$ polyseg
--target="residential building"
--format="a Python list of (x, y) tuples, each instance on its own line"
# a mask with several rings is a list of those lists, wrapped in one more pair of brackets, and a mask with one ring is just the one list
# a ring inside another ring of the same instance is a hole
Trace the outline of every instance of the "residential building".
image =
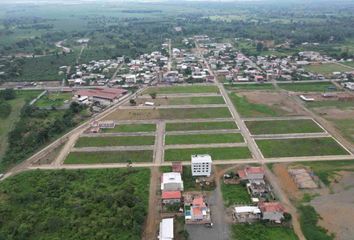
[(238, 171), (238, 174), (241, 180), (263, 180), (264, 178), (265, 173), (263, 168), (261, 167), (246, 167), (245, 169), (241, 170)]
[(179, 191), (163, 191), (161, 196), (162, 202), (162, 203), (167, 204), (173, 204), (180, 203), (181, 201), (181, 192)]
[(191, 166), (192, 176), (205, 176), (209, 177), (211, 175), (212, 161), (211, 156), (206, 154), (202, 155), (192, 155), (191, 158)]
[(161, 240), (173, 240), (174, 238), (174, 219), (172, 218), (165, 218), (167, 219), (162, 219), (161, 223), (160, 221), (160, 226), (158, 239)]
[(274, 222), (280, 223), (284, 218), (284, 210), (285, 210), (281, 203), (277, 202), (260, 202), (258, 206), (260, 209), (262, 213), (262, 220), (268, 220)]
[(184, 188), (183, 183), (181, 176), (181, 174), (176, 172), (170, 172), (166, 173), (163, 173), (162, 177), (161, 178), (161, 190), (164, 191), (183, 191)]
[(235, 207), (234, 210), (234, 214), (237, 221), (241, 223), (251, 222), (259, 220), (261, 217), (261, 210), (256, 206), (241, 206), (239, 207)]
[(210, 211), (202, 196), (195, 196), (192, 201), (188, 200), (188, 198), (185, 198), (185, 218), (186, 224), (198, 224), (209, 223), (211, 222)]

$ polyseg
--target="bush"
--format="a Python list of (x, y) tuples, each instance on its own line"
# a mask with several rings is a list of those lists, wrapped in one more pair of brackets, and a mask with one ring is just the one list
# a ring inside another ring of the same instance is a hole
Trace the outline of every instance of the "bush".
[(8, 103), (4, 101), (0, 101), (0, 118), (4, 119), (6, 118), (10, 115), (12, 108), (11, 110), (11, 105)]
[(11, 100), (16, 98), (16, 92), (12, 89), (6, 89), (2, 91), (0, 91), (0, 98), (4, 99), (5, 100)]

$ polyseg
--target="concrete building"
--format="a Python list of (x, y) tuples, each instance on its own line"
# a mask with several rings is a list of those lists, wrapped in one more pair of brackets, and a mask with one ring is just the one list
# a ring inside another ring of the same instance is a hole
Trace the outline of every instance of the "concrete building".
[(161, 190), (164, 191), (183, 191), (184, 188), (183, 183), (181, 176), (181, 174), (176, 172), (170, 172), (166, 173), (163, 173), (162, 177), (161, 178)]
[(167, 204), (173, 204), (180, 203), (181, 201), (181, 196), (182, 196), (180, 191), (163, 191), (161, 196), (162, 202), (162, 203)]
[(264, 178), (265, 173), (263, 168), (261, 167), (246, 167), (245, 169), (238, 171), (238, 174), (241, 180), (263, 180)]
[(259, 205), (259, 209), (261, 210), (262, 214), (262, 220), (266, 220), (274, 222), (279, 223), (284, 219), (284, 207), (278, 202), (261, 202)]
[(241, 206), (239, 207), (235, 207), (234, 210), (234, 214), (237, 221), (241, 223), (252, 222), (259, 220), (261, 216), (261, 210), (256, 206)]
[(165, 218), (167, 219), (162, 219), (162, 221), (160, 223), (160, 227), (158, 239), (161, 240), (173, 240), (174, 238), (174, 219), (172, 218)]
[(205, 176), (209, 177), (211, 175), (212, 161), (211, 156), (206, 154), (204, 155), (192, 155), (191, 158), (191, 166), (192, 176)]

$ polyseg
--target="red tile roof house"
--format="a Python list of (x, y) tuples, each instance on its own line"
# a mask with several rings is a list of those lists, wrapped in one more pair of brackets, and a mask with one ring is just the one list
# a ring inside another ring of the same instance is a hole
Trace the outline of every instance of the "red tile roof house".
[(161, 197), (163, 205), (164, 204), (172, 204), (179, 203), (181, 202), (181, 198), (182, 196), (180, 191), (163, 191)]
[(263, 180), (264, 178), (265, 173), (263, 168), (261, 167), (246, 167), (245, 169), (241, 170), (238, 171), (238, 174), (241, 180)]
[(258, 206), (262, 213), (262, 219), (278, 223), (282, 223), (281, 222), (284, 218), (284, 213), (285, 209), (281, 203), (277, 202), (260, 202)]
[(185, 205), (185, 216), (186, 224), (197, 224), (210, 223), (211, 220), (210, 215), (210, 209), (209, 209), (204, 201), (203, 197), (200, 196), (193, 199), (192, 203), (189, 207)]
[(183, 166), (181, 162), (172, 162), (172, 170), (173, 172), (177, 172), (182, 174), (183, 172)]
[(88, 97), (89, 101), (93, 102), (97, 101), (98, 102), (102, 105), (109, 105), (113, 103), (118, 101), (120, 97), (121, 97), (125, 94), (126, 94), (127, 90), (122, 89), (118, 88), (98, 88), (94, 89), (82, 89), (75, 92), (74, 95), (76, 98), (87, 97)]

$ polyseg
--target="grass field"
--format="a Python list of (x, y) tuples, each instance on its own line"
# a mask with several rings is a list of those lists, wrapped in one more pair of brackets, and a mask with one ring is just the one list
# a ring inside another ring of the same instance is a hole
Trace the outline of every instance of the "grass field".
[(143, 94), (157, 93), (158, 94), (165, 94), (184, 93), (219, 93), (219, 89), (214, 85), (189, 85), (187, 86), (180, 86), (160, 87), (153, 87), (146, 90)]
[(223, 198), (225, 206), (228, 207), (235, 204), (242, 204), (246, 205), (251, 203), (251, 199), (250, 195), (249, 195), (246, 187), (241, 184), (228, 184), (222, 183), (221, 188)]
[(204, 130), (209, 130), (228, 129), (236, 129), (238, 128), (235, 122), (186, 122), (184, 123), (167, 123), (166, 126), (166, 131), (185, 131)]
[(323, 129), (318, 126), (314, 121), (309, 119), (303, 120), (289, 120), (283, 121), (285, 120), (265, 121), (247, 121), (245, 122), (248, 128), (252, 134), (270, 134), (303, 133), (314, 133), (323, 132)]
[[(28, 240), (45, 239), (65, 239), (69, 240), (80, 239), (113, 239), (136, 240), (140, 239), (147, 213), (150, 173), (149, 169), (106, 169), (82, 170), (28, 171), (7, 179), (0, 184), (1, 207), (2, 215), (6, 220), (0, 225), (1, 239), (24, 239)], [(21, 237), (14, 237), (14, 230), (16, 235)]]
[(333, 74), (333, 72), (347, 72), (352, 70), (351, 68), (347, 67), (337, 64), (331, 63), (327, 63), (329, 64), (312, 65), (308, 65), (304, 67), (306, 71), (314, 73), (321, 74), (325, 76), (329, 76)]
[(212, 159), (215, 160), (223, 160), (242, 159), (246, 159), (251, 158), (251, 155), (247, 147), (222, 147), (218, 148), (206, 148), (184, 149), (171, 149), (165, 150), (165, 161), (190, 161), (191, 159), (191, 155), (198, 154), (207, 154), (211, 155)]
[(353, 143), (354, 143), (354, 119), (335, 119), (337, 120), (332, 120), (336, 128), (341, 132), (344, 137)]
[(266, 117), (281, 116), (282, 112), (272, 108), (266, 105), (260, 104), (249, 103), (245, 97), (241, 97), (237, 95), (234, 93), (230, 93), (229, 95), (235, 107), (241, 116), (246, 117)]
[(155, 137), (153, 136), (116, 136), (110, 137), (112, 136), (108, 137), (83, 137), (79, 138), (79, 139), (75, 145), (75, 147), (79, 148), (84, 147), (93, 147), (112, 146), (127, 146), (150, 145), (154, 145)]
[(350, 61), (352, 62), (345, 62), (341, 64), (343, 64), (352, 68), (354, 68), (354, 61)]
[(142, 150), (140, 151), (119, 151), (113, 152), (115, 151), (105, 152), (71, 152), (68, 156), (64, 163), (67, 164), (88, 164), (111, 163), (126, 163), (130, 161), (135, 162), (152, 162), (153, 154), (153, 150)]
[(202, 144), (223, 143), (237, 143), (244, 142), (244, 140), (241, 134), (237, 133), (226, 133), (224, 134), (204, 134), (182, 135), (166, 135), (165, 138), (165, 143), (166, 145), (177, 144)]
[(156, 131), (156, 125), (154, 124), (118, 124), (120, 125), (116, 125), (115, 128), (112, 128), (102, 129), (102, 132), (107, 133), (127, 132), (151, 132)]
[(271, 84), (225, 84), (225, 88), (228, 90), (273, 90), (275, 89), (273, 85)]
[[(236, 224), (232, 225), (232, 240), (298, 240), (297, 236), (291, 228), (283, 226), (266, 225), (261, 223), (255, 223), (251, 224)], [(316, 239), (319, 240), (321, 239)]]
[(169, 98), (168, 100), (170, 105), (192, 105), (211, 104), (225, 104), (224, 99), (220, 96), (210, 96), (208, 97), (199, 97), (181, 98)]
[(227, 107), (218, 107), (216, 108), (190, 108), (168, 109), (121, 109), (116, 111), (105, 118), (105, 120), (138, 120), (159, 119), (164, 119), (168, 120), (175, 119), (182, 119), (213, 118), (227, 118), (232, 117)]
[(265, 157), (270, 157), (268, 158), (277, 157), (290, 157), (313, 156), (338, 155), (346, 155), (348, 154), (336, 141), (331, 138), (308, 138), (304, 139), (292, 139), (260, 140), (256, 140), (256, 142)]
[(331, 83), (329, 82), (321, 82), (319, 83), (288, 83), (278, 84), (278, 86), (288, 91), (301, 92), (324, 92), (328, 90), (328, 88), (336, 87)]
[(35, 104), (36, 106), (41, 107), (59, 107), (63, 105), (65, 101), (67, 101), (71, 100), (72, 96), (72, 93), (50, 93), (47, 95), (45, 95), (38, 100)]

